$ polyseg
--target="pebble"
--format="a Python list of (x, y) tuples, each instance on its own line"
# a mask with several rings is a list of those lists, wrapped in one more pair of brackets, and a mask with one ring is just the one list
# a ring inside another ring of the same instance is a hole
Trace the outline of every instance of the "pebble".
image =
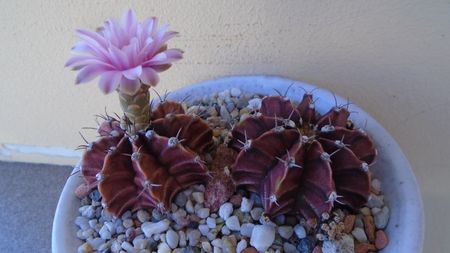
[(217, 224), (216, 223), (216, 219), (211, 217), (209, 217), (206, 219), (206, 223), (208, 227), (212, 229), (216, 228)]
[(199, 208), (196, 212), (196, 214), (199, 218), (204, 219), (208, 217), (210, 213), (210, 209), (208, 208)]
[(301, 253), (309, 253), (313, 250), (314, 246), (314, 242), (308, 238), (305, 238), (301, 239), (297, 247), (297, 250)]
[(379, 229), (384, 229), (387, 225), (389, 218), (389, 208), (386, 206), (384, 206), (379, 213), (378, 213), (374, 216), (374, 220), (376, 228)]
[(243, 197), (241, 202), (241, 206), (240, 208), (241, 212), (250, 212), (252, 210), (253, 204), (253, 200)]
[(382, 195), (377, 195), (371, 194), (368, 199), (367, 206), (370, 208), (375, 208), (373, 207), (381, 208), (384, 204), (384, 196)]
[(283, 249), (285, 253), (294, 253), (298, 252), (296, 248), (293, 244), (286, 242), (283, 245)]
[(212, 248), (211, 244), (207, 241), (205, 241), (201, 243), (203, 251), (208, 252), (212, 252)]
[(258, 251), (263, 252), (265, 251), (271, 246), (275, 239), (275, 229), (273, 226), (269, 225), (256, 225), (253, 230), (251, 235), (250, 244), (258, 250)]
[(189, 243), (190, 246), (196, 246), (199, 241), (200, 237), (201, 237), (201, 233), (197, 230), (191, 230), (187, 232), (187, 236)]
[(364, 216), (363, 218), (364, 226), (364, 230), (367, 237), (370, 242), (374, 242), (375, 238), (375, 229), (374, 220), (372, 216)]
[(372, 244), (368, 243), (359, 243), (355, 245), (355, 253), (366, 253), (376, 251), (376, 247)]
[(282, 226), (278, 227), (278, 232), (281, 237), (285, 239), (289, 239), (293, 235), (294, 231), (292, 227), (290, 226)]
[(373, 179), (371, 183), (372, 191), (373, 189), (374, 193), (379, 194), (381, 191), (381, 182), (377, 179)]
[(347, 215), (344, 219), (344, 230), (346, 234), (350, 233), (353, 229), (355, 223), (356, 217), (355, 215)]
[(147, 211), (143, 210), (139, 210), (137, 213), (137, 218), (139, 221), (139, 222), (143, 223), (150, 220), (150, 215)]
[(131, 211), (127, 211), (123, 213), (121, 217), (122, 220), (127, 219), (132, 217), (132, 215)]
[(199, 224), (198, 229), (203, 236), (207, 236), (207, 235), (209, 231), (209, 227), (207, 225), (203, 224), (201, 225), (200, 226)]
[(175, 249), (178, 245), (179, 241), (179, 237), (178, 233), (172, 230), (168, 230), (166, 234), (166, 242), (171, 249)]
[(259, 220), (264, 210), (262, 209), (264, 208), (257, 207), (253, 208), (250, 212), (250, 216), (251, 214), (252, 219), (256, 221)]
[(251, 237), (251, 235), (255, 225), (252, 223), (243, 223), (241, 226), (240, 230), (240, 234), (243, 236), (247, 237)]
[(117, 253), (122, 249), (121, 244), (122, 243), (117, 242), (119, 241), (114, 240), (111, 245), (111, 250), (113, 253)]
[(361, 228), (356, 228), (351, 232), (354, 238), (359, 242), (367, 242), (367, 237), (363, 229)]
[(248, 105), (247, 107), (252, 110), (258, 110), (262, 107), (261, 106), (262, 99), (258, 98), (254, 98), (248, 101)]
[(228, 121), (232, 120), (231, 119), (231, 116), (227, 109), (225, 105), (222, 105), (220, 108), (220, 114), (223, 120)]
[(227, 220), (229, 218), (233, 211), (233, 205), (231, 203), (227, 202), (223, 204), (222, 204), (219, 209), (219, 215), (223, 220)]
[(363, 228), (364, 226), (364, 224), (362, 218), (364, 216), (360, 215), (357, 215), (355, 221), (354, 227), (358, 227)]
[(222, 248), (222, 240), (220, 239), (214, 239), (214, 241), (213, 239), (211, 243), (212, 245), (212, 246), (220, 248)]
[(75, 223), (79, 228), (83, 230), (87, 230), (90, 226), (89, 223), (89, 219), (85, 217), (81, 216), (79, 216), (75, 218)]
[(125, 241), (121, 243), (121, 248), (128, 252), (134, 252), (134, 248), (133, 245), (130, 245), (132, 244), (126, 241)]
[(221, 233), (224, 235), (228, 235), (232, 232), (230, 230), (227, 226), (223, 226), (221, 230)]
[(188, 199), (185, 206), (185, 209), (188, 213), (193, 214), (195, 211), (194, 206), (191, 200), (189, 199)]
[(146, 239), (140, 238), (136, 238), (133, 240), (133, 244), (136, 249), (143, 249), (147, 248), (148, 244), (148, 241)]
[(168, 243), (164, 243), (164, 242), (160, 244), (159, 243), (157, 253), (171, 253), (171, 249), (170, 248), (167, 244)]
[(92, 246), (88, 243), (87, 242), (79, 246), (77, 250), (78, 252), (79, 253), (92, 253), (93, 251), (93, 250)]
[(112, 238), (112, 234), (108, 228), (108, 226), (107, 225), (103, 225), (101, 229), (99, 230), (99, 234), (101, 238), (107, 240)]
[(95, 229), (97, 224), (98, 224), (98, 221), (96, 219), (92, 219), (88, 221), (89, 226), (94, 229)]
[(239, 231), (240, 229), (240, 225), (239, 220), (237, 216), (233, 215), (234, 216), (231, 216), (227, 219), (226, 219), (225, 223), (228, 228), (232, 231)]
[(345, 233), (340, 240), (334, 240), (330, 241), (328, 240), (324, 241), (323, 245), (322, 246), (322, 252), (325, 253), (354, 253), (354, 241), (352, 237), (346, 234)]
[(195, 202), (200, 203), (200, 204), (204, 203), (204, 193), (202, 192), (194, 192), (193, 191), (192, 196)]
[(247, 249), (248, 244), (246, 240), (240, 240), (238, 244), (237, 243), (236, 251), (237, 253), (241, 253), (246, 247)]
[(251, 247), (249, 247), (245, 249), (241, 252), (244, 253), (258, 253), (258, 252), (255, 248)]
[(96, 190), (92, 191), (89, 195), (89, 198), (93, 201), (100, 202), (101, 198), (101, 195), (98, 190)]
[(296, 235), (299, 239), (302, 239), (306, 237), (306, 231), (304, 227), (302, 225), (299, 224), (295, 225), (294, 230), (294, 231)]
[(369, 208), (368, 207), (364, 207), (360, 209), (360, 211), (363, 215), (367, 216), (371, 215), (371, 212)]
[(148, 222), (143, 223), (141, 226), (141, 228), (147, 238), (149, 238), (154, 234), (159, 234), (168, 230), (170, 222), (170, 221), (166, 219), (156, 223)]
[(95, 207), (91, 206), (83, 206), (79, 209), (81, 209), (81, 215), (89, 219), (91, 219), (95, 217)]
[(178, 231), (179, 239), (179, 246), (181, 247), (185, 247), (187, 244), (186, 235), (184, 231)]
[(386, 247), (389, 241), (388, 242), (388, 238), (383, 230), (378, 230), (376, 233), (375, 247), (380, 250)]
[(157, 210), (156, 208), (152, 210), (152, 217), (154, 220), (152, 221), (160, 221), (164, 219), (165, 217), (165, 215), (161, 213), (158, 209)]
[(132, 219), (127, 219), (123, 220), (123, 225), (125, 228), (129, 228), (133, 226), (134, 224)]
[(236, 249), (237, 243), (235, 238), (233, 237), (235, 236), (224, 236), (222, 239), (222, 249), (223, 253), (236, 253)]
[(240, 89), (238, 88), (234, 88), (236, 87), (232, 88), (231, 88), (230, 92), (231, 96), (235, 97), (239, 97), (241, 94), (242, 93)]

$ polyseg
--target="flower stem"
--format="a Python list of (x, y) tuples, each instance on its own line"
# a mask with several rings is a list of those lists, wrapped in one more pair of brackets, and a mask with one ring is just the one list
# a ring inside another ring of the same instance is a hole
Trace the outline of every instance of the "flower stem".
[(124, 113), (121, 123), (122, 128), (126, 130), (129, 134), (133, 135), (139, 131), (145, 129), (149, 126), (150, 122), (150, 109), (149, 100), (150, 102), (149, 86), (143, 85), (142, 83), (141, 87), (137, 93), (133, 95), (129, 95), (119, 91), (119, 98), (122, 109)]

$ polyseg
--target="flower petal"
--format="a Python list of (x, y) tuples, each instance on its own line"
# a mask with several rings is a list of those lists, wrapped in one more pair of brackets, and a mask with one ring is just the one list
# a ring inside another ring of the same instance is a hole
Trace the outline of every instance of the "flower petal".
[(141, 84), (139, 80), (140, 79), (131, 80), (124, 77), (122, 77), (120, 83), (119, 87), (120, 91), (126, 94), (130, 95), (134, 95), (140, 88)]
[(142, 82), (142, 83), (146, 84), (150, 86), (155, 86), (159, 81), (159, 76), (155, 70), (151, 68), (143, 68), (142, 71), (140, 78)]
[(100, 65), (97, 64), (93, 65), (88, 65), (82, 68), (78, 74), (76, 78), (76, 84), (78, 84), (90, 81), (98, 76), (104, 72), (112, 70), (112, 69), (103, 65)]
[(140, 65), (133, 68), (123, 71), (122, 72), (123, 75), (127, 78), (131, 80), (135, 80), (136, 79), (141, 75), (142, 71), (142, 66)]
[(107, 94), (116, 89), (117, 89), (121, 80), (122, 76), (121, 72), (117, 71), (110, 71), (102, 74), (99, 81), (98, 85), (101, 91), (105, 94)]
[(162, 52), (156, 55), (151, 59), (147, 61), (142, 64), (144, 67), (155, 65), (162, 65), (174, 62), (175, 61), (182, 59), (182, 57), (183, 51), (182, 51), (178, 49), (169, 49), (167, 50)]

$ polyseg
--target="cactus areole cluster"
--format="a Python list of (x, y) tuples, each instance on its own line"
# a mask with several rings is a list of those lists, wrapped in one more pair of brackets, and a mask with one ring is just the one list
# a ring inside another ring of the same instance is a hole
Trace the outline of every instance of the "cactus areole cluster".
[[(77, 196), (86, 195), (96, 187), (102, 195), (102, 203), (107, 210), (118, 216), (128, 210), (136, 210), (144, 208), (157, 208), (161, 211), (169, 211), (172, 201), (177, 193), (194, 184), (206, 184), (206, 205), (215, 210), (240, 188), (258, 194), (262, 201), (266, 216), (270, 218), (282, 214), (297, 214), (306, 218), (314, 218), (330, 212), (335, 204), (355, 211), (366, 203), (370, 194), (370, 182), (369, 165), (373, 163), (376, 156), (376, 150), (370, 137), (362, 129), (354, 128), (348, 118), (350, 114), (346, 107), (335, 106), (322, 116), (315, 110), (313, 94), (306, 92), (299, 103), (295, 104), (282, 95), (263, 97), (260, 109), (252, 112), (251, 116), (232, 126), (229, 141), (222, 143), (213, 142), (213, 131), (205, 120), (198, 116), (186, 114), (182, 104), (172, 101), (162, 101), (155, 107), (150, 106), (149, 87), (158, 83), (158, 73), (168, 68), (173, 61), (181, 59), (181, 50), (167, 48), (166, 42), (177, 33), (167, 31), (167, 27), (157, 28), (157, 20), (153, 18), (137, 24), (134, 12), (128, 11), (122, 21), (108, 20), (98, 32), (79, 30), (78, 34), (82, 40), (74, 47), (74, 51), (83, 53), (70, 59), (66, 65), (80, 71), (76, 82), (86, 82), (100, 75), (99, 87), (106, 93), (117, 89), (124, 114), (120, 119), (106, 116), (98, 128), (99, 139), (87, 145), (79, 167), (85, 182), (76, 189)], [(205, 156), (213, 157), (208, 162)]]

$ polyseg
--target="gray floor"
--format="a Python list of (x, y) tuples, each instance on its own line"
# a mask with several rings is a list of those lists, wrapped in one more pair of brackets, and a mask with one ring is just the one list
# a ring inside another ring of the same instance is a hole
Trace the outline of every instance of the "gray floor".
[(65, 166), (20, 163), (0, 162), (0, 252), (31, 253), (47, 253), (51, 252), (51, 233), (53, 217), (59, 196), (64, 184), (72, 169), (71, 167)]

